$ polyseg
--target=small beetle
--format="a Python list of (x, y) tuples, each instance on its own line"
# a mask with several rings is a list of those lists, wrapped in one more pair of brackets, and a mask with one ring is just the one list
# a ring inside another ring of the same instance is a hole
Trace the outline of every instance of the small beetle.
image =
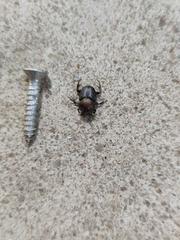
[(97, 107), (101, 106), (105, 101), (99, 102), (97, 102), (97, 98), (99, 94), (100, 95), (102, 91), (100, 81), (99, 84), (98, 91), (95, 90), (93, 86), (87, 85), (85, 86), (80, 89), (80, 81), (82, 80), (79, 80), (77, 86), (76, 90), (79, 97), (79, 101), (78, 102), (74, 99), (70, 98), (70, 99), (78, 108), (78, 110), (82, 116), (92, 116), (95, 114)]

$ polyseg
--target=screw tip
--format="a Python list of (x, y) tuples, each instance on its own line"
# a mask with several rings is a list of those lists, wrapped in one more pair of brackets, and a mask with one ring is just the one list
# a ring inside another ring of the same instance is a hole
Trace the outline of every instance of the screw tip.
[(35, 138), (34, 134), (33, 136), (29, 136), (25, 135), (25, 141), (28, 147), (30, 147), (33, 143), (35, 139)]

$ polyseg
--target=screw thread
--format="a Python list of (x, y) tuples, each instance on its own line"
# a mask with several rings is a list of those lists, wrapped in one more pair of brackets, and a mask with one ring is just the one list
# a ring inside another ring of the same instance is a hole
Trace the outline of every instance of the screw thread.
[(28, 144), (29, 145), (33, 142), (36, 136), (38, 128), (39, 118), (39, 113), (41, 102), (41, 84), (39, 80), (34, 79), (29, 82), (29, 84), (27, 96), (26, 113), (25, 116), (25, 137), (26, 141)]

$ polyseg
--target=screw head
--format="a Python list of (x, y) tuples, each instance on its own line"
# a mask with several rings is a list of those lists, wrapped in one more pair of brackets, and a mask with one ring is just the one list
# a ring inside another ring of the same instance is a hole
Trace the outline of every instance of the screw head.
[(41, 80), (46, 79), (48, 74), (48, 72), (43, 70), (33, 69), (29, 68), (25, 68), (24, 71), (26, 73), (30, 80), (34, 79)]

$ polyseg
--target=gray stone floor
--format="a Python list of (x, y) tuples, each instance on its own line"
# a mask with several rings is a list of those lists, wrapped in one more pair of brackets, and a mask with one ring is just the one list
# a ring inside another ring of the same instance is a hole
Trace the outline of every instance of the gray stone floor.
[[(0, 239), (5, 240), (97, 239), (138, 240), (180, 240), (180, 232), (180, 101), (180, 1), (155, 0), (98, 0), (63, 0), (59, 1), (45, 0), (41, 1), (33, 0), (0, 0), (0, 143)], [(30, 150), (25, 146), (23, 134), (24, 109), (26, 98), (26, 77), (23, 71), (24, 66), (47, 69), (52, 83), (52, 95), (44, 94), (38, 138)], [(109, 100), (105, 105), (97, 110), (96, 119), (90, 124), (81, 119), (75, 106), (67, 98), (75, 95), (76, 82), (74, 78), (78, 72), (78, 66), (83, 85), (89, 83), (96, 86), (98, 80), (102, 82), (103, 91), (102, 98)]]

